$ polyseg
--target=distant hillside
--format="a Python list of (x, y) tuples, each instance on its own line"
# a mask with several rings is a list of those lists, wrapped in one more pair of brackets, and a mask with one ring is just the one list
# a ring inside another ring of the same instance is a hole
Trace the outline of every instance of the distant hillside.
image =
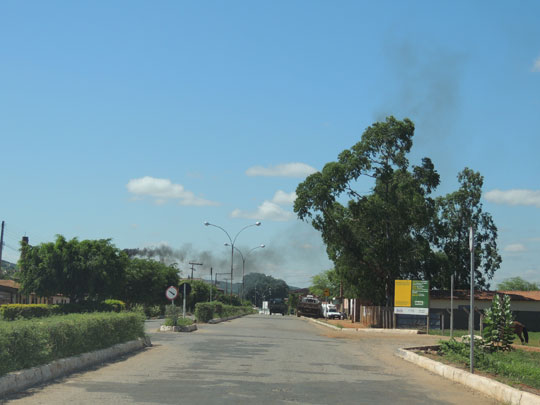
[(15, 264), (2, 260), (1, 267), (2, 271), (7, 270), (16, 270), (17, 268), (16, 264)]
[(1, 271), (0, 278), (3, 279), (13, 279), (18, 270), (17, 266), (15, 264), (2, 260)]

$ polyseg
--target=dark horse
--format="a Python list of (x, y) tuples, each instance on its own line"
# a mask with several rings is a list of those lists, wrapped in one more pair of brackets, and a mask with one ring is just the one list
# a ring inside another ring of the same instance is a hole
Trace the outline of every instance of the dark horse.
[(527, 328), (522, 323), (515, 321), (514, 321), (512, 325), (514, 331), (517, 336), (519, 337), (522, 344), (527, 343), (529, 339), (528, 334)]

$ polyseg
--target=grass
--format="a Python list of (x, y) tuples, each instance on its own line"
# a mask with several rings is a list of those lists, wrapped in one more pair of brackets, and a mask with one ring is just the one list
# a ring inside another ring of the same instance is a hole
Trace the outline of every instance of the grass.
[[(540, 347), (540, 332), (528, 332), (529, 336), (529, 342), (526, 346), (536, 347)], [(429, 335), (439, 336), (450, 336), (450, 331), (447, 329), (444, 330), (444, 335), (443, 335), (441, 330), (431, 329), (430, 328)], [(453, 330), (453, 338), (459, 338), (465, 335), (469, 334), (467, 330)], [(513, 344), (521, 345), (520, 339), (516, 335)], [(475, 335), (478, 336), (480, 335), (480, 331), (475, 329)]]
[[(540, 390), (540, 352), (536, 352), (521, 350), (514, 350), (503, 352), (497, 352), (491, 353), (482, 351), (478, 346), (475, 351), (475, 369), (489, 374), (494, 378), (504, 383), (512, 385), (518, 385), (522, 384)], [(469, 345), (450, 340), (451, 341), (441, 341), (441, 348), (439, 352), (443, 359), (452, 364), (469, 368)]]

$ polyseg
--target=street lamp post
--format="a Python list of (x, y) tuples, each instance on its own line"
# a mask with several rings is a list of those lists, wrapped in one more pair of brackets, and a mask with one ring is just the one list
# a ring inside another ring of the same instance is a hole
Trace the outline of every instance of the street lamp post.
[[(241, 249), (239, 249), (235, 247), (233, 248), (241, 255), (242, 261), (242, 291), (241, 296), (242, 302), (244, 299), (244, 294), (245, 274), (245, 263), (247, 258), (252, 251), (259, 248), (265, 248), (265, 247), (264, 243), (260, 245), (255, 247), (249, 250), (247, 254), (244, 256), (240, 250)], [(225, 246), (231, 246), (227, 243), (225, 243)]]
[(230, 271), (231, 277), (231, 290), (230, 294), (231, 298), (231, 304), (232, 302), (232, 298), (233, 276), (233, 270), (234, 250), (234, 245), (239, 234), (246, 229), (253, 226), (260, 226), (261, 222), (258, 221), (253, 224), (248, 225), (243, 228), (235, 235), (234, 240), (225, 229), (217, 225), (210, 223), (207, 221), (203, 223), (206, 226), (212, 226), (220, 229), (226, 234), (229, 239), (231, 248), (231, 273)]

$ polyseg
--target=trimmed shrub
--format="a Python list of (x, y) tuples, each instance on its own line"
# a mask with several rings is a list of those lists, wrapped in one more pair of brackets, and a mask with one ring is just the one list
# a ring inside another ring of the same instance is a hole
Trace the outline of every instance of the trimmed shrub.
[(5, 320), (12, 321), (19, 318), (25, 318), (25, 319), (51, 316), (59, 313), (59, 305), (35, 304), (5, 304), (0, 306), (0, 313), (1, 317)]
[(195, 316), (199, 322), (207, 322), (214, 318), (219, 318), (235, 316), (240, 315), (250, 314), (254, 312), (251, 306), (246, 306), (242, 307), (229, 305), (225, 305), (221, 302), (213, 301), (215, 302), (203, 303), (197, 303), (195, 307)]
[(28, 320), (17, 320), (10, 322), (0, 322), (0, 375), (13, 371), (40, 365), (58, 359), (105, 348), (144, 336), (144, 319), (140, 313), (132, 312), (110, 313), (75, 314)]
[(20, 318), (26, 318), (24, 319), (47, 317), (55, 315), (75, 313), (108, 312), (119, 312), (125, 310), (126, 305), (123, 301), (111, 299), (100, 302), (86, 301), (79, 303), (70, 303), (53, 305), (41, 304), (5, 304), (0, 306), (0, 315), (2, 319), (11, 321)]
[(173, 324), (172, 320), (168, 318), (168, 319), (165, 320), (164, 325), (166, 326), (189, 326), (193, 324), (193, 321), (189, 318), (178, 318), (176, 324), (176, 325)]
[(214, 307), (213, 303), (197, 303), (195, 306), (195, 315), (196, 319), (200, 322), (207, 322), (212, 319), (213, 319), (214, 313)]
[(103, 300), (102, 304), (110, 308), (110, 310), (116, 312), (120, 312), (126, 309), (126, 305), (123, 301), (114, 299), (108, 299), (104, 301)]

